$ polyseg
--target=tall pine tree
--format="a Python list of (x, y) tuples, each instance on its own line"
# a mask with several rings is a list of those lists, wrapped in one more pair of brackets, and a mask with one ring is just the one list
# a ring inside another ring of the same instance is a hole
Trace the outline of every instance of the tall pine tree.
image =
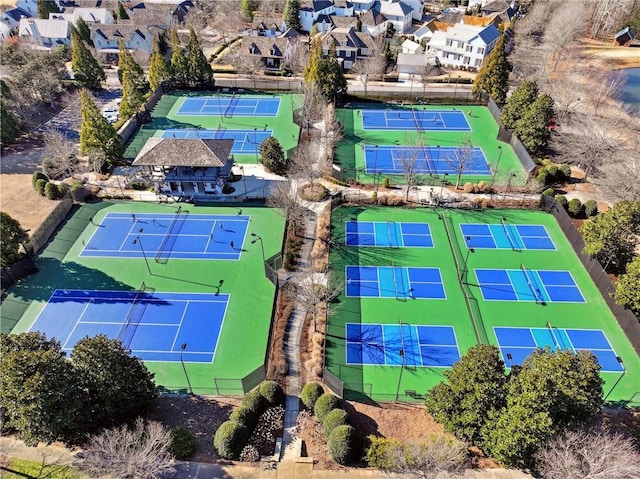
[(0, 96), (2, 100), (0, 103), (0, 124), (2, 127), (0, 130), (1, 134), (0, 139), (0, 144), (4, 146), (15, 142), (19, 129), (17, 119), (13, 112), (8, 109), (7, 104), (7, 99), (10, 94), (10, 89), (3, 80), (0, 80)]
[(122, 88), (122, 98), (119, 110), (120, 118), (129, 118), (138, 112), (144, 101), (144, 97), (138, 88), (136, 84), (127, 71), (125, 71), (123, 75)]
[(123, 74), (126, 72), (129, 76), (130, 80), (140, 88), (144, 90), (145, 78), (143, 70), (133, 57), (130, 51), (126, 47), (122, 39), (118, 43), (119, 48), (118, 67), (118, 79), (122, 85), (123, 79)]
[(158, 41), (154, 40), (153, 47), (153, 51), (151, 58), (148, 74), (148, 80), (151, 90), (154, 91), (163, 83), (171, 79), (171, 71), (170, 66), (160, 51), (160, 46)]
[(91, 89), (95, 89), (100, 88), (102, 82), (106, 80), (106, 75), (103, 69), (80, 37), (78, 33), (72, 32), (72, 68), (75, 78), (81, 85)]
[(494, 48), (486, 59), (483, 65), (477, 75), (473, 87), (473, 94), (478, 98), (484, 93), (492, 97), (495, 102), (501, 106), (505, 104), (508, 87), (508, 80), (510, 65), (506, 57), (505, 44), (505, 37), (503, 33), (500, 37)]
[(242, 14), (248, 21), (252, 22), (254, 17), (254, 11), (257, 7), (256, 1), (252, 0), (241, 0), (240, 5)]
[(538, 95), (538, 86), (535, 80), (523, 80), (508, 98), (500, 116), (500, 122), (503, 127), (507, 129), (513, 129), (518, 121), (535, 101)]
[(86, 22), (80, 17), (77, 21), (75, 25), (76, 31), (82, 40), (88, 45), (92, 47), (94, 46), (91, 37), (91, 33), (90, 28)]
[(338, 95), (346, 93), (347, 89), (347, 82), (341, 67), (336, 58), (335, 49), (332, 47), (329, 51), (327, 58), (322, 58), (318, 66), (318, 77), (316, 83), (320, 88), (323, 95), (329, 102), (334, 102)]
[(117, 13), (118, 19), (122, 20), (126, 20), (130, 19), (130, 18), (127, 13), (122, 2), (118, 1)]
[(80, 132), (80, 152), (83, 154), (88, 154), (96, 150), (104, 152), (106, 159), (111, 163), (122, 157), (122, 143), (120, 137), (101, 112), (87, 90), (83, 89), (81, 92), (81, 114), (82, 122)]
[(41, 19), (49, 19), (49, 13), (60, 13), (60, 10), (54, 0), (37, 0), (37, 5), (38, 17)]
[(171, 70), (172, 82), (175, 87), (181, 88), (188, 85), (189, 67), (187, 58), (184, 54), (182, 46), (176, 29), (174, 27), (171, 31), (171, 46), (172, 50), (171, 65)]
[(307, 63), (303, 72), (303, 76), (305, 83), (309, 86), (318, 81), (318, 68), (322, 58), (322, 46), (320, 37), (313, 37), (307, 62)]
[(514, 131), (528, 151), (534, 155), (538, 156), (542, 154), (546, 148), (551, 134), (549, 127), (549, 123), (554, 114), (554, 100), (547, 94), (545, 93), (540, 95), (521, 118), (516, 122)]
[(188, 85), (203, 88), (208, 88), (213, 86), (213, 71), (203, 52), (193, 28), (191, 27), (189, 41), (187, 48), (188, 56)]
[(299, 0), (287, 0), (285, 5), (284, 14), (284, 18), (286, 26), (293, 29), (297, 30), (301, 30), (300, 15), (300, 5)]

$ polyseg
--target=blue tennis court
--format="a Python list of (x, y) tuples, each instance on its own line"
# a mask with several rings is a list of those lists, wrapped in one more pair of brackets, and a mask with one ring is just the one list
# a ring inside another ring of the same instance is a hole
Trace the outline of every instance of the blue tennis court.
[(474, 269), (475, 273), (484, 301), (533, 301), (543, 303), (553, 302), (576, 303), (582, 303), (586, 302), (580, 290), (569, 271), (557, 270), (533, 270), (522, 268), (518, 269)]
[(498, 224), (460, 224), (460, 228), (465, 240), (467, 247), (479, 249), (545, 250), (557, 250), (544, 225), (525, 225), (509, 224), (503, 221)]
[(412, 108), (410, 109), (394, 110), (370, 109), (361, 110), (362, 114), (362, 122), (364, 130), (397, 130), (440, 131), (471, 131), (470, 126), (462, 111), (454, 110), (425, 110)]
[(370, 324), (346, 323), (346, 363), (362, 365), (435, 367), (451, 367), (460, 359), (460, 355), (454, 329), (450, 326), (430, 326), (401, 324)]
[(548, 347), (552, 350), (562, 350), (567, 349), (574, 352), (585, 350), (591, 351), (596, 357), (604, 372), (623, 372), (624, 369), (606, 336), (602, 330), (573, 329), (552, 328), (554, 327), (539, 328), (494, 327), (494, 332), (505, 363), (509, 366), (516, 364), (520, 365), (535, 349)]
[(347, 246), (401, 247), (410, 247), (431, 248), (434, 246), (430, 228), (428, 223), (380, 222), (349, 221), (345, 223), (346, 241)]
[(260, 117), (277, 117), (280, 104), (280, 98), (269, 96), (236, 96), (238, 95), (226, 96), (218, 95), (216, 96), (209, 96), (189, 97), (185, 98), (176, 113), (176, 116), (214, 116), (235, 117), (240, 116), (249, 117), (253, 116)]
[(463, 175), (490, 175), (491, 171), (486, 158), (481, 148), (477, 147), (458, 147), (404, 146), (384, 146), (366, 145), (364, 149), (365, 163), (365, 169), (367, 173), (396, 174), (404, 174), (409, 165), (416, 174), (456, 174), (461, 169)]
[(220, 129), (216, 130), (210, 129), (171, 129), (162, 131), (161, 136), (163, 138), (196, 139), (233, 139), (234, 141), (231, 154), (254, 154), (258, 152), (259, 145), (267, 138), (272, 136), (272, 130), (234, 130)]
[(250, 216), (236, 215), (209, 215), (191, 214), (184, 209), (178, 214), (146, 214), (108, 213), (102, 220), (89, 240), (84, 246), (80, 256), (89, 257), (103, 257), (154, 258), (159, 262), (170, 259), (203, 259), (238, 260), (242, 252)]
[(29, 331), (40, 331), (59, 340), (64, 350), (69, 353), (77, 342), (84, 337), (103, 334), (112, 339), (118, 339), (139, 358), (146, 361), (180, 361), (181, 345), (187, 343), (182, 358), (188, 362), (209, 363), (213, 361), (229, 298), (229, 294), (159, 293), (148, 291), (111, 291), (55, 290)]
[(447, 299), (441, 275), (439, 268), (380, 266), (346, 266), (346, 297), (370, 297), (405, 299)]

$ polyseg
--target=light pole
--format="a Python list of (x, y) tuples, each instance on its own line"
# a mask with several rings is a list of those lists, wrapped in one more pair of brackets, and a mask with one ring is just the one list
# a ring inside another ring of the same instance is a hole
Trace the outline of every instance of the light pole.
[(439, 174), (439, 170), (440, 152), (440, 145), (436, 145), (437, 151), (437, 155), (435, 168), (436, 174)]
[(249, 200), (248, 199), (248, 193), (246, 185), (246, 180), (244, 167), (243, 165), (239, 165), (239, 168), (241, 172), (243, 181), (243, 185), (245, 194), (245, 199)]
[(499, 154), (498, 158), (492, 177), (492, 182), (495, 183), (495, 178), (497, 174), (499, 166), (501, 160), (502, 152), (502, 146), (498, 145)]
[(186, 367), (183, 360), (183, 354), (185, 350), (187, 347), (187, 343), (182, 343), (181, 346), (180, 359), (185, 375), (188, 384), (189, 390), (190, 395), (193, 395), (193, 391), (187, 372)]
[(467, 248), (467, 251), (464, 262), (463, 269), (460, 274), (460, 276), (459, 280), (462, 281), (463, 276), (467, 273), (468, 269), (468, 262), (470, 253), (474, 253), (476, 251), (470, 245), (471, 237), (466, 235), (465, 240)]
[(256, 157), (256, 164), (258, 164), (258, 152), (257, 133), (257, 128), (255, 128), (253, 129), (254, 133), (254, 141)]
[(140, 228), (136, 237), (132, 242), (132, 244), (139, 244), (146, 266), (150, 275), (154, 275), (151, 271), (149, 263), (141, 240), (140, 235), (143, 231), (143, 228)]
[(258, 240), (260, 242), (263, 260), (263, 262), (266, 262), (266, 258), (264, 248), (263, 241), (262, 237), (255, 233), (251, 233), (251, 236), (255, 238), (255, 239), (251, 241), (251, 244), (255, 244)]
[(506, 199), (506, 197), (509, 192), (510, 187), (512, 178), (516, 177), (515, 173), (511, 173), (508, 178), (508, 179), (505, 192), (503, 196), (503, 201), (507, 200)]
[(616, 359), (623, 369), (622, 373), (620, 376), (613, 385), (607, 394), (604, 398), (605, 401), (611, 393), (624, 376), (626, 372), (626, 369), (620, 356), (616, 356)]
[(412, 94), (412, 90), (414, 78), (414, 74), (411, 74), (410, 79), (410, 93), (409, 97), (411, 100)]

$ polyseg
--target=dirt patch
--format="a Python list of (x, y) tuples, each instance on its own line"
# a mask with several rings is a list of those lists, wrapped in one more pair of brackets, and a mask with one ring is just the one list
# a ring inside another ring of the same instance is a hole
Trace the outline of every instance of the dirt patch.
[(0, 208), (19, 222), (22, 227), (27, 230), (35, 231), (38, 227), (56, 206), (58, 202), (39, 195), (32, 187), (31, 179), (31, 175), (27, 174), (4, 174), (0, 176)]
[(162, 396), (157, 399), (146, 417), (161, 422), (165, 427), (172, 428), (178, 426), (184, 426), (193, 434), (196, 441), (196, 453), (189, 459), (193, 461), (210, 463), (220, 460), (213, 447), (213, 438), (218, 427), (227, 420), (234, 407), (240, 404), (240, 398), (210, 398), (199, 396), (176, 397), (172, 396)]

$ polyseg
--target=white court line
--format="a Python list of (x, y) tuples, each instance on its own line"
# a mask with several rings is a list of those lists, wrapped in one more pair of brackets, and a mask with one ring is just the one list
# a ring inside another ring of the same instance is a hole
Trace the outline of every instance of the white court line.
[(177, 326), (177, 328), (173, 343), (172, 344), (171, 351), (173, 351), (175, 347), (176, 342), (186, 314), (187, 309), (189, 304), (189, 300), (188, 299), (185, 303), (181, 317), (179, 323), (175, 326)]

